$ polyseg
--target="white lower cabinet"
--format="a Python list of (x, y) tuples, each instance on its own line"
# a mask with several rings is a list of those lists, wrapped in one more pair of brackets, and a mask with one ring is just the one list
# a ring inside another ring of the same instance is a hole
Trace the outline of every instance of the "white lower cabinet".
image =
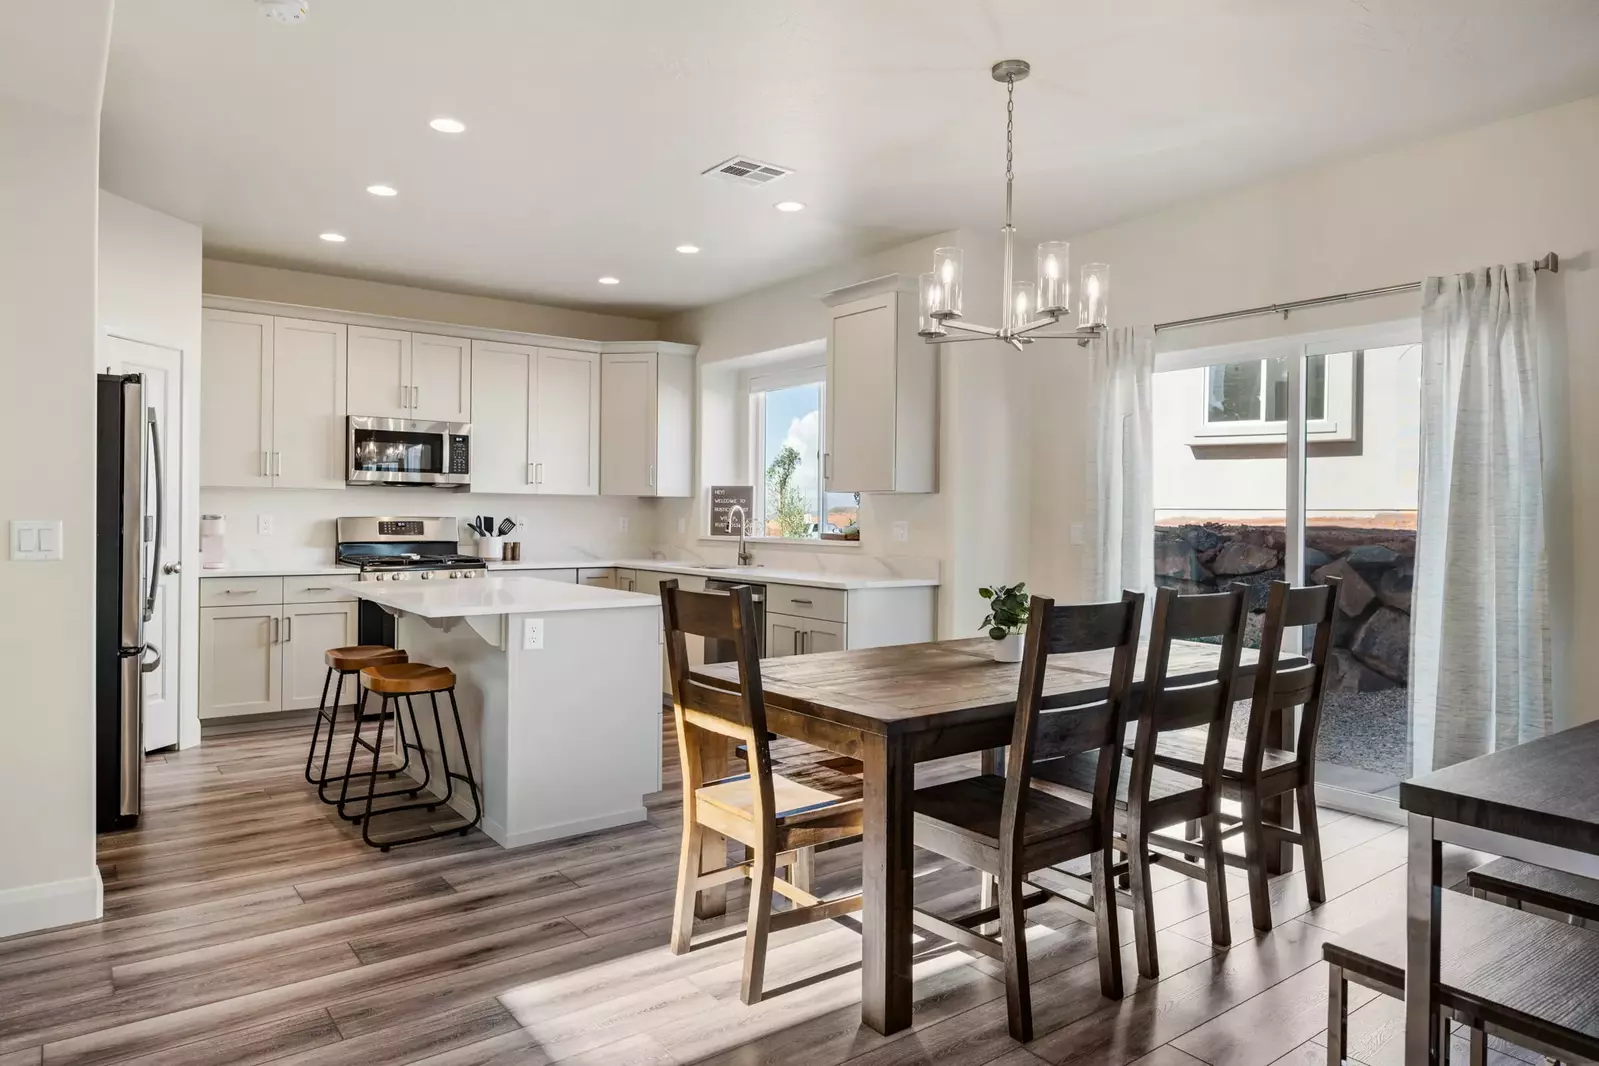
[(268, 713), (280, 710), (282, 683), (282, 650), (277, 638), (282, 619), (282, 605), (247, 605), (243, 606), (206, 608), (201, 611), (200, 678), (200, 718), (210, 718)]
[[(329, 649), (357, 644), (358, 622), (358, 602), (333, 602), (326, 603), (285, 605), (282, 609), (283, 622), (280, 637), (280, 653), (282, 665), (281, 710), (303, 710), (320, 706), (326, 673), (325, 652)], [(358, 678), (346, 678), (340, 698), (343, 704), (353, 704), (359, 694)]]
[(766, 656), (775, 658), (795, 655), (844, 650), (847, 646), (847, 628), (843, 623), (772, 613), (767, 614)]
[[(212, 719), (310, 709), (320, 706), (326, 669), (324, 654), (330, 648), (356, 644), (358, 636), (358, 604), (350, 587), (354, 579), (342, 576), (310, 579), (203, 579), (201, 604), (220, 602), (224, 597), (247, 599), (260, 595), (275, 601), (302, 600), (201, 607), (199, 678), (201, 719)], [(346, 679), (340, 704), (353, 706), (360, 691), (355, 679)]]

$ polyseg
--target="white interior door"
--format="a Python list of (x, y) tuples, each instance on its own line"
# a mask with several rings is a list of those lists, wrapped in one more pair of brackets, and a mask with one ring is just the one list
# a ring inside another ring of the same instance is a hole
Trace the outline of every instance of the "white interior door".
[[(182, 505), (181, 351), (108, 335), (103, 352), (108, 372), (144, 375), (144, 404), (155, 411), (160, 443), (161, 479), (150, 469), (145, 478), (145, 514), (153, 518), (157, 511), (157, 484), (161, 486), (165, 502), (160, 571), (156, 579), (153, 615), (145, 624), (145, 640), (159, 649), (160, 665), (143, 677), (144, 709), (143, 737), (146, 752), (178, 744), (180, 636), (180, 599), (178, 569), (182, 529), (186, 528)], [(148, 590), (155, 545), (146, 544), (142, 587)], [(147, 462), (155, 463), (155, 448), (151, 449)], [(154, 662), (154, 652), (145, 658)]]

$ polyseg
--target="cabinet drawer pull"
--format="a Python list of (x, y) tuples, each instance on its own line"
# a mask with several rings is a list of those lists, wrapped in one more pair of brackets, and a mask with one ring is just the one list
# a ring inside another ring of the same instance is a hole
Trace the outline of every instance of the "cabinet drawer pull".
[(814, 606), (813, 601), (809, 599), (791, 598), (790, 602), (797, 605)]
[(303, 588), (303, 592), (330, 592), (335, 590), (331, 587), (325, 587), (321, 586), (313, 587), (308, 586)]
[(221, 590), (223, 595), (255, 595), (259, 594), (260, 590), (256, 589), (226, 589)]

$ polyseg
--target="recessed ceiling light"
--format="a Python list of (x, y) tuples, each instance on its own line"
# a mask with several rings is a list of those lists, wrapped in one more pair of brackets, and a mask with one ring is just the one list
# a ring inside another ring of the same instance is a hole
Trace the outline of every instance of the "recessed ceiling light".
[(323, 241), (334, 243), (340, 243), (345, 242), (347, 238), (342, 234), (334, 232), (325, 232), (319, 235)]
[(373, 195), (381, 197), (392, 197), (397, 195), (397, 190), (391, 186), (380, 184), (366, 186), (366, 191)]
[(804, 203), (796, 201), (783, 201), (775, 204), (776, 209), (780, 211), (790, 213), (804, 210), (806, 205)]
[(683, 244), (676, 247), (676, 251), (682, 254), (688, 255), (697, 254), (701, 249), (697, 246), (692, 244)]
[(461, 122), (453, 118), (445, 117), (439, 117), (430, 121), (431, 128), (439, 132), (454, 134), (464, 132), (466, 126)]
[(606, 285), (615, 285), (619, 284), (619, 279), (612, 276), (603, 276), (597, 279), (599, 284)]

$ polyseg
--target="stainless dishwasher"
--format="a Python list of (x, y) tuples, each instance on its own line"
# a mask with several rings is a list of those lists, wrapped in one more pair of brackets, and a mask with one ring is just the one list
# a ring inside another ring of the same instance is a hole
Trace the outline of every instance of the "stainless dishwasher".
[[(766, 633), (765, 612), (766, 586), (743, 581), (720, 579), (707, 579), (704, 589), (708, 592), (727, 591), (741, 586), (750, 589), (755, 618), (756, 634), (759, 656), (764, 658), (766, 653)], [(705, 638), (704, 643), (704, 659), (706, 663), (734, 661), (734, 650), (732, 642)]]

